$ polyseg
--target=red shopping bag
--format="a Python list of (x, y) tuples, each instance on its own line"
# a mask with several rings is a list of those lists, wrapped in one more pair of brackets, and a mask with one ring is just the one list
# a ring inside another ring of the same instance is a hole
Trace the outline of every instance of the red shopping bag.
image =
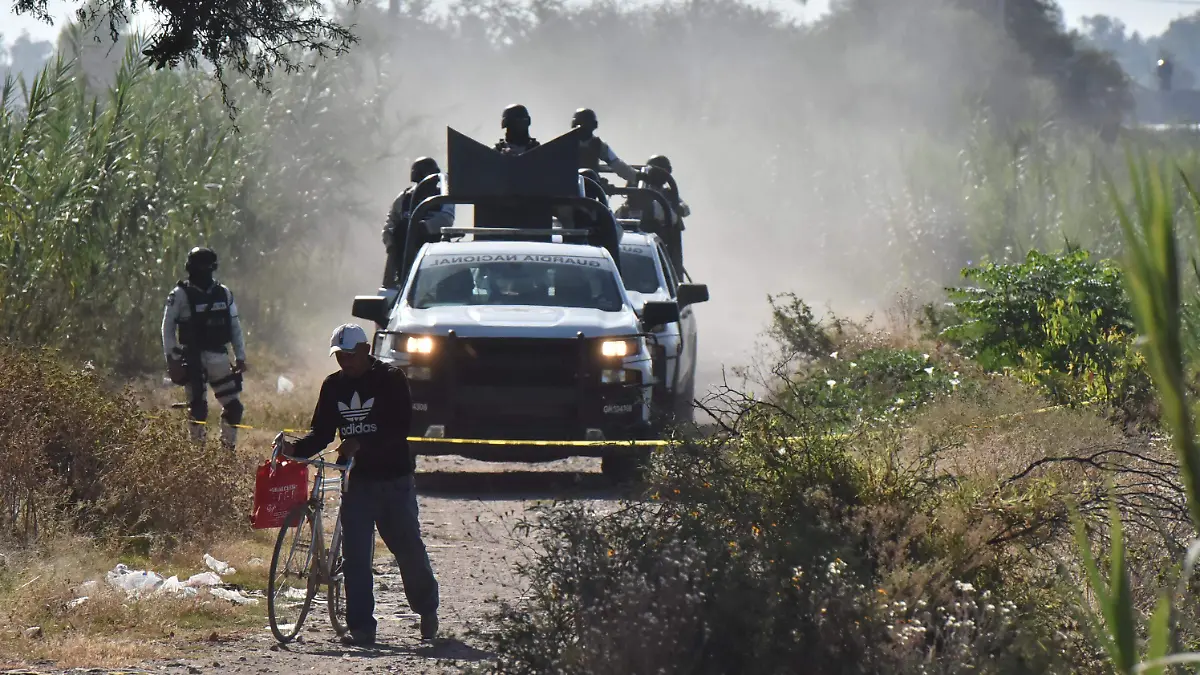
[(308, 464), (284, 460), (278, 462), (273, 470), (269, 459), (257, 468), (251, 518), (253, 529), (268, 529), (282, 526), (289, 511), (295, 506), (306, 501), (308, 490)]

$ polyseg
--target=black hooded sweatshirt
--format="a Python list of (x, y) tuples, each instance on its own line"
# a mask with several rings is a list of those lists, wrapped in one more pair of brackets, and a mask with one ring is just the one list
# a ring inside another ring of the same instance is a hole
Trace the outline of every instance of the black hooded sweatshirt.
[(411, 401), (407, 378), (403, 370), (372, 357), (372, 365), (361, 377), (352, 378), (340, 370), (329, 375), (323, 382), (308, 434), (294, 443), (294, 455), (305, 459), (321, 452), (333, 441), (336, 433), (344, 440), (355, 438), (360, 442), (350, 480), (391, 480), (414, 473), (415, 465), (407, 441), (411, 418)]

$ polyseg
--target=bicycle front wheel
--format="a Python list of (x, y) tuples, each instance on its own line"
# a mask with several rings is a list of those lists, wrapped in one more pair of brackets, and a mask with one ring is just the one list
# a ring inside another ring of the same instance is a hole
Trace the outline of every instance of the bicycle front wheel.
[(330, 621), (335, 633), (339, 636), (346, 634), (346, 605), (343, 566), (342, 543), (342, 535), (341, 528), (337, 527), (332, 538), (329, 551), (330, 569), (330, 578), (327, 591), (327, 602)]
[(315, 567), (316, 543), (316, 530), (312, 505), (306, 503), (296, 506), (289, 513), (279, 531), (270, 566), (267, 595), (270, 629), (279, 642), (286, 643), (294, 639), (299, 632), (308, 613), (317, 590), (315, 585), (310, 583)]

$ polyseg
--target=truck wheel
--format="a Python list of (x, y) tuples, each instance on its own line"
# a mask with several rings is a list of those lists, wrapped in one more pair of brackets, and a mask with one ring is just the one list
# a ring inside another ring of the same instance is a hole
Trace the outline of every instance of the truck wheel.
[(638, 481), (641, 477), (646, 461), (645, 457), (642, 453), (632, 454), (608, 455), (602, 457), (602, 474), (617, 484)]

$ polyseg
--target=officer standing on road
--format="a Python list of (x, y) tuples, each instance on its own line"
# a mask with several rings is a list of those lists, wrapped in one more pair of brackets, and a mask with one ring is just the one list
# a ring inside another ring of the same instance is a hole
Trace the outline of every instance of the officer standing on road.
[(581, 108), (576, 110), (572, 119), (572, 128), (584, 128), (587, 135), (581, 143), (580, 152), (579, 168), (598, 171), (602, 162), (610, 168), (622, 178), (631, 183), (637, 179), (638, 172), (621, 160), (603, 140), (594, 134), (598, 126), (598, 119), (596, 114), (593, 110), (586, 108)]
[[(426, 199), (441, 193), (441, 178), (422, 183), (425, 179), (441, 172), (435, 159), (428, 157), (420, 157), (410, 166), (410, 179), (412, 184), (395, 199), (389, 212), (382, 237), (387, 253), (383, 285), (387, 287), (396, 287), (403, 281), (396, 276), (407, 271), (398, 269), (402, 255), (404, 255), (411, 215), (416, 206)], [(428, 236), (438, 234), (441, 228), (453, 226), (455, 217), (455, 205), (444, 204), (428, 211), (422, 221)]]
[[(190, 251), (186, 262), (187, 280), (179, 281), (168, 295), (162, 323), (162, 342), (169, 375), (174, 383), (186, 386), (190, 418), (195, 422), (208, 422), (207, 384), (223, 408), (221, 444), (232, 452), (237, 440), (237, 425), (241, 423), (244, 409), (240, 399), (243, 373), (247, 370), (244, 341), (237, 309), (231, 291), (213, 278), (218, 266), (217, 255), (208, 247), (195, 247)], [(192, 439), (202, 443), (207, 437), (206, 424), (192, 424)], [(228, 355), (229, 344), (233, 347), (236, 363), (231, 366)]]
[(541, 144), (529, 135), (529, 129), (531, 125), (531, 117), (526, 107), (521, 104), (513, 104), (504, 109), (502, 115), (501, 126), (505, 131), (505, 136), (495, 144), (494, 149), (505, 154), (522, 154), (539, 146)]
[(341, 639), (346, 645), (374, 644), (377, 624), (375, 619), (371, 552), (376, 526), (387, 548), (396, 557), (409, 606), (421, 616), (421, 637), (427, 640), (435, 638), (438, 626), (439, 589), (420, 532), (414, 476), (415, 464), (407, 442), (411, 420), (411, 398), (405, 371), (372, 357), (365, 330), (356, 324), (344, 324), (333, 331), (329, 353), (336, 356), (340, 369), (324, 379), (311, 423), (312, 432), (292, 443), (284, 443), (283, 454), (306, 459), (324, 450), (338, 433), (343, 440), (341, 461), (356, 457), (342, 502), (341, 513), (348, 634)]

